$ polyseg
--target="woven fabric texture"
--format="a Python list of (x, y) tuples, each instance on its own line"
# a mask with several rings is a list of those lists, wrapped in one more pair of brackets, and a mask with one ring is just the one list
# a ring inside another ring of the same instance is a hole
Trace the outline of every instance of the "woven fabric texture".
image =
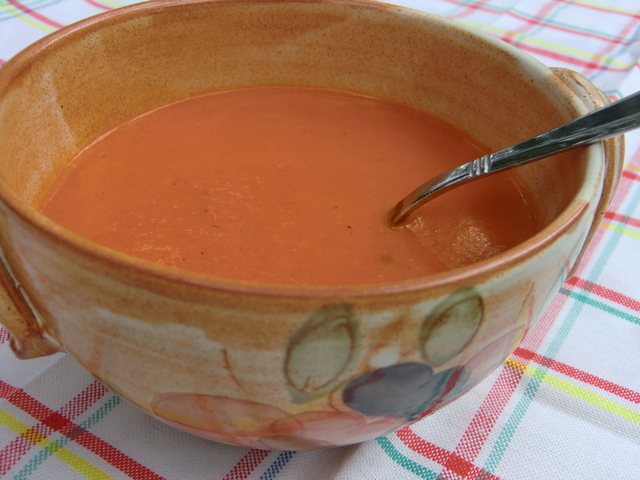
[[(504, 365), (462, 399), (411, 426), (360, 445), (314, 452), (267, 452), (217, 444), (177, 431), (137, 410), (104, 387), (71, 358), (62, 354), (26, 361), (16, 360), (9, 347), (7, 331), (0, 326), (0, 478), (20, 480), (131, 479), (317, 480), (408, 479), (457, 480), (640, 479), (640, 195), (640, 132), (628, 133), (626, 160), (619, 188), (577, 274), (566, 282), (534, 329)], [(640, 90), (640, 0), (422, 0), (402, 0), (396, 3), (440, 15), (479, 29), (512, 44), (550, 66), (568, 67), (586, 76), (614, 100)], [(29, 44), (55, 30), (83, 18), (134, 2), (123, 0), (0, 0), (0, 66)]]

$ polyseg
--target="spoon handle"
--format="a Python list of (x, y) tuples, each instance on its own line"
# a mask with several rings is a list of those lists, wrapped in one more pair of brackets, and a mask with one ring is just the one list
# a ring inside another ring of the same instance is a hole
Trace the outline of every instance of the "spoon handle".
[(402, 221), (419, 206), (453, 188), (488, 175), (546, 157), (583, 144), (592, 143), (640, 127), (640, 91), (619, 100), (565, 124), (517, 144), (489, 155), (486, 155), (441, 174), (422, 185), (405, 197), (393, 210), (392, 225)]

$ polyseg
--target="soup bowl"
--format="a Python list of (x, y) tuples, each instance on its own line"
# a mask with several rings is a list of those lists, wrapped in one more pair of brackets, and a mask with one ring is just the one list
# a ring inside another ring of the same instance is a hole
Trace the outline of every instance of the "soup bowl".
[(56, 32), (19, 53), (0, 70), (0, 171), (1, 321), (11, 334), (11, 347), (18, 357), (26, 359), (65, 351), (117, 394), (163, 422), (205, 438), (242, 446), (269, 449), (312, 449), (351, 444), (371, 439), (418, 420), (458, 398), (501, 365), (540, 316), (579, 261), (610, 200), (619, 177), (623, 154), (622, 138), (614, 138), (519, 168), (516, 175), (530, 192), (545, 228), (518, 246), (482, 262), (432, 276), (388, 284), (335, 287), (290, 287), (230, 281), (153, 264), (100, 246), (69, 231), (40, 214), (37, 207), (66, 164), (83, 147), (127, 119), (176, 100), (206, 92), (256, 85), (291, 85), (330, 88), (385, 98), (429, 112), (496, 151), (581, 115), (608, 102), (604, 94), (575, 72), (548, 68), (509, 45), (466, 27), (414, 10), (372, 2), (255, 0), (187, 1), (164, 0), (127, 7), (93, 17)]

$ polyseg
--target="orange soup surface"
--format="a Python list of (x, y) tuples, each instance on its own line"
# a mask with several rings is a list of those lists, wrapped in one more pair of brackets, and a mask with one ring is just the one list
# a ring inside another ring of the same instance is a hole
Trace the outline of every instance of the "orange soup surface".
[(483, 260), (512, 247), (533, 235), (540, 229), (531, 202), (515, 176), (508, 172), (466, 185), (440, 197), (421, 208), (401, 226), (388, 227), (389, 211), (402, 197), (428, 179), (448, 169), (488, 153), (459, 132), (424, 113), (391, 102), (343, 92), (295, 87), (256, 87), (200, 96), (163, 107), (122, 124), (87, 147), (72, 160), (43, 202), (41, 211), (59, 224), (102, 245), (156, 263), (221, 278), (265, 284), (330, 286), (386, 283), (420, 277)]

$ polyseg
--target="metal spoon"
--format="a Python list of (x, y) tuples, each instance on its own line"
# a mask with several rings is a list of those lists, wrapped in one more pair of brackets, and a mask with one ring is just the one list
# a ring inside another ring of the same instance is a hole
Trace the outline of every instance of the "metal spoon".
[(640, 127), (640, 91), (619, 100), (572, 121), (527, 140), (492, 154), (484, 156), (445, 172), (430, 180), (409, 194), (392, 209), (391, 226), (401, 222), (418, 207), (446, 192), (463, 184), (485, 177), (494, 173), (528, 163), (583, 144), (592, 143)]

